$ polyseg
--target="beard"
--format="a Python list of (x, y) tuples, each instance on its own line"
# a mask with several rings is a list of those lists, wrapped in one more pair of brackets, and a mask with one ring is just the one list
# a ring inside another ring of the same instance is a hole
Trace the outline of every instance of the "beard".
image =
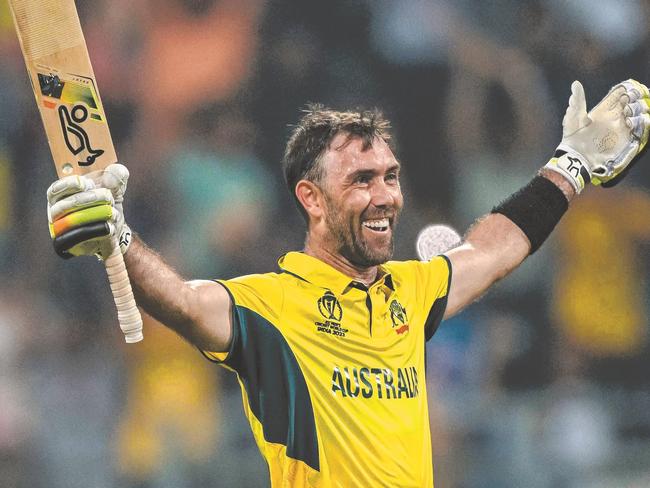
[(347, 215), (325, 194), (328, 210), (325, 218), (334, 246), (338, 253), (355, 266), (366, 268), (382, 264), (391, 259), (394, 251), (393, 228), (397, 221), (398, 211), (393, 212), (393, 222), (388, 231), (388, 239), (382, 239), (382, 242), (374, 245), (363, 235), (363, 227), (361, 223), (364, 218), (363, 214), (357, 221), (353, 216)]

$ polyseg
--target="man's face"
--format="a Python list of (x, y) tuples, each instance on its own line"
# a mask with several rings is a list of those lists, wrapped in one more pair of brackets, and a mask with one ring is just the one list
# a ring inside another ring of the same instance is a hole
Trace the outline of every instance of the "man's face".
[(347, 141), (347, 135), (340, 134), (334, 138), (329, 150), (322, 156), (323, 173), (321, 185), (325, 200), (325, 220), (334, 249), (352, 264), (361, 267), (368, 267), (384, 263), (392, 257), (394, 227), (403, 204), (403, 199), (399, 182), (399, 164), (387, 144), (380, 138), (375, 139), (372, 146), (363, 152), (363, 140), (356, 138)]

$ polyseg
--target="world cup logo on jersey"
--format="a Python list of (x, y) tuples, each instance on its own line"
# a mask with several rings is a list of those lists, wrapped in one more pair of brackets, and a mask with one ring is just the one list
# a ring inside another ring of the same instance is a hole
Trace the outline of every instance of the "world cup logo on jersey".
[(318, 307), (321, 314), (325, 319), (339, 322), (342, 317), (342, 309), (340, 304), (337, 298), (333, 293), (328, 291), (318, 300)]
[(323, 296), (319, 298), (317, 302), (318, 310), (321, 315), (325, 320), (315, 322), (317, 332), (321, 332), (339, 337), (345, 337), (348, 331), (348, 329), (343, 328), (340, 323), (343, 316), (343, 311), (340, 303), (336, 296), (330, 291), (326, 291)]
[(409, 326), (407, 322), (407, 313), (405, 308), (401, 305), (397, 299), (393, 299), (389, 307), (391, 320), (393, 324), (393, 328), (398, 335), (404, 334), (409, 331)]

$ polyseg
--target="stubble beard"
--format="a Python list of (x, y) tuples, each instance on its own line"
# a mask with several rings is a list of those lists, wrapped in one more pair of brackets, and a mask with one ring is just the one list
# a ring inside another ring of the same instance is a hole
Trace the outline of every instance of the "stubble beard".
[[(328, 211), (326, 217), (326, 221), (338, 253), (352, 264), (359, 267), (366, 268), (383, 264), (392, 258), (394, 250), (394, 238), (391, 225), (390, 239), (386, 246), (376, 247), (371, 247), (363, 236), (360, 221), (356, 224), (354, 219), (346, 220), (344, 214), (330, 198), (326, 196)], [(393, 218), (396, 224), (397, 215)]]

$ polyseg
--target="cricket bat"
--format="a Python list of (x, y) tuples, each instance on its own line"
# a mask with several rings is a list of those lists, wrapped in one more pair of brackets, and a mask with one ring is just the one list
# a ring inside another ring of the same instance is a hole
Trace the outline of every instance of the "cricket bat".
[[(79, 175), (103, 169), (117, 160), (75, 4), (73, 0), (9, 0), (14, 21), (32, 87), (45, 130), (58, 176)], [(117, 239), (114, 237), (113, 253), (105, 260), (110, 286), (117, 309), (119, 322), (127, 343), (142, 341), (142, 319), (134, 299), (130, 282)]]

